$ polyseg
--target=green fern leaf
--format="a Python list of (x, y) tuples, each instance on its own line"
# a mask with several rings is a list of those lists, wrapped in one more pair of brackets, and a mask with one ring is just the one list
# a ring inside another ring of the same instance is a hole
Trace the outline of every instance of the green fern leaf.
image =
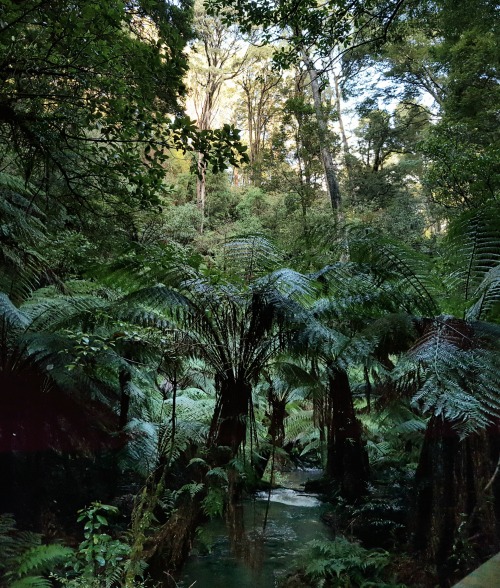
[(51, 570), (56, 564), (66, 561), (72, 556), (73, 552), (71, 548), (65, 546), (54, 544), (48, 545), (39, 545), (30, 549), (23, 553), (19, 560), (19, 564), (17, 572), (20, 576), (43, 573)]
[(40, 576), (29, 576), (18, 580), (14, 580), (9, 586), (11, 588), (53, 588), (53, 584), (47, 579)]

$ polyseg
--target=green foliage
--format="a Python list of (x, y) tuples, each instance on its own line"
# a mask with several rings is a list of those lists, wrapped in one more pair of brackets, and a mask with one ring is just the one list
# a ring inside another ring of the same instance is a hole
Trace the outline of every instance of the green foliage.
[(251, 235), (238, 238), (233, 238), (222, 246), (221, 258), (220, 263), (224, 269), (225, 273), (235, 279), (240, 279), (244, 282), (248, 282), (260, 276), (262, 276), (279, 266), (280, 259), (280, 255), (273, 243), (261, 235)]
[(423, 411), (443, 418), (453, 423), (463, 437), (486, 427), (500, 415), (500, 389), (498, 355), (498, 333), (492, 336), (478, 324), (461, 321), (452, 317), (442, 316), (430, 321), (422, 336), (396, 368), (394, 376), (405, 389), (413, 390), (412, 404)]
[(111, 537), (106, 531), (109, 525), (108, 517), (118, 514), (118, 508), (95, 502), (88, 507), (79, 511), (78, 522), (84, 522), (84, 539), (75, 553), (72, 561), (67, 563), (67, 570), (66, 579), (62, 579), (64, 585), (70, 587), (87, 586), (107, 588), (124, 584), (130, 562), (131, 548), (129, 544)]
[(43, 248), (47, 244), (46, 225), (46, 218), (42, 211), (32, 202), (35, 195), (33, 187), (22, 181), (19, 177), (2, 172), (0, 178), (0, 291), (4, 292), (17, 301), (21, 300), (37, 285), (40, 273), (48, 267), (48, 259), (43, 252)]
[(83, 566), (88, 572), (89, 568), (94, 573), (98, 565), (104, 569), (106, 566), (113, 567), (126, 555), (127, 551), (126, 546), (117, 542), (113, 542), (111, 536), (103, 531), (110, 525), (107, 518), (110, 515), (116, 515), (119, 510), (115, 507), (95, 502), (90, 506), (79, 511), (78, 522), (84, 522), (84, 540), (80, 545), (78, 554), (84, 562)]
[(225, 488), (215, 487), (210, 487), (202, 502), (203, 511), (208, 517), (213, 518), (219, 517), (223, 515), (226, 499), (227, 491)]
[[(414, 463), (429, 414), (453, 423), (462, 437), (487, 428), (499, 418), (500, 238), (498, 200), (498, 36), (493, 3), (469, 0), (408, 3), (397, 0), (324, 3), (211, 0), (219, 22), (239, 19), (243, 30), (264, 25), (259, 41), (267, 42), (276, 34), (290, 43), (277, 49), (275, 61), (280, 67), (301, 63), (306, 49), (327, 67), (333, 59), (342, 86), (362, 94), (361, 66), (378, 62), (372, 72), (403, 83), (405, 87), (382, 87), (388, 100), (399, 94), (397, 108), (382, 106), (380, 89), (360, 105), (356, 147), (339, 163), (348, 233), (325, 206), (318, 126), (303, 66), (287, 77), (270, 68), (270, 50), (261, 61), (238, 62), (234, 82), (254, 94), (232, 114), (232, 121), (252, 119), (245, 109), (259, 103), (265, 114), (250, 138), (251, 170), (236, 177), (212, 174), (249, 160), (232, 123), (212, 131), (183, 116), (187, 59), (184, 49), (192, 34), (190, 1), (5, 1), (0, 9), (0, 220), (0, 387), (9, 384), (1, 403), (26, 399), (10, 448), (43, 436), (43, 447), (64, 454), (68, 470), (81, 467), (74, 454), (94, 457), (99, 450), (112, 448), (113, 465), (134, 489), (144, 479), (148, 488), (136, 505), (130, 544), (108, 531), (115, 509), (96, 502), (80, 512), (86, 536), (75, 556), (58, 545), (42, 545), (37, 535), (17, 532), (9, 519), (0, 519), (0, 572), (15, 586), (49, 586), (48, 574), (67, 556), (74, 567), (57, 582), (70, 586), (113, 586), (141, 576), (145, 546), (159, 526), (183, 501), (199, 504), (206, 516), (220, 516), (227, 502), (229, 462), (233, 475), (251, 479), (249, 454), (274, 452), (319, 461), (325, 439), (336, 427), (325, 390), (333, 369), (350, 377), (373, 472), (402, 497), (411, 480), (387, 473), (396, 463)], [(302, 578), (315, 585), (382, 585), (388, 554), (365, 550), (340, 538), (329, 544), (313, 544)], [(401, 501), (369, 489), (369, 496), (348, 512), (382, 534), (400, 533)], [(199, 235), (200, 211), (192, 202), (196, 176), (188, 173), (189, 161), (167, 161), (174, 152), (179, 157), (201, 152), (208, 166), (205, 235)], [(438, 224), (426, 197), (438, 203), (449, 235), (423, 239), (424, 226)], [(323, 112), (334, 129), (333, 97), (322, 87)], [(282, 421), (271, 431), (272, 402), (283, 407)], [(418, 99), (424, 90), (433, 97), (432, 114)], [(264, 101), (264, 85), (274, 83), (270, 104)], [(51, 499), (53, 472), (48, 471), (47, 500)], [(331, 150), (340, 143), (331, 135), (326, 142)], [(286, 246), (279, 251), (269, 236)], [(286, 448), (271, 448), (271, 438)], [(231, 446), (231, 454), (215, 446)]]
[(308, 586), (343, 587), (361, 588), (370, 586), (374, 586), (390, 588), (396, 585), (384, 582), (384, 570), (390, 562), (389, 554), (384, 550), (366, 549), (357, 544), (349, 541), (343, 537), (338, 537), (332, 541), (312, 541), (307, 544), (299, 557), (305, 561), (302, 573)]
[(393, 309), (397, 313), (404, 309), (407, 313), (420, 312), (427, 314), (434, 314), (437, 309), (435, 294), (438, 290), (435, 277), (429, 269), (429, 258), (421, 253), (393, 240), (378, 236), (368, 229), (359, 229), (353, 228), (350, 246), (352, 259), (368, 266), (376, 281), (383, 288), (390, 283), (385, 295), (392, 299)]
[(448, 123), (444, 122), (432, 129), (425, 141), (419, 146), (428, 160), (424, 182), (425, 187), (434, 201), (447, 207), (462, 210), (472, 207), (478, 207), (489, 200), (497, 198), (500, 188), (498, 180), (499, 174), (499, 162), (500, 147), (493, 145), (483, 145), (478, 136), (474, 142), (474, 134), (465, 123)]
[[(357, 28), (364, 25), (375, 38), (388, 26), (398, 13), (399, 3), (391, 1), (385, 3), (381, 8), (370, 0), (350, 2), (340, 1), (332, 5), (318, 5), (313, 2), (305, 2), (298, 8), (291, 2), (286, 1), (278, 4), (262, 5), (251, 2), (235, 2), (224, 0), (211, 0), (209, 4), (209, 12), (222, 15), (228, 23), (236, 21), (244, 31), (249, 32), (256, 26), (262, 27), (262, 36), (267, 44), (282, 38), (285, 30), (288, 34), (289, 44), (279, 48), (274, 57), (275, 61), (285, 69), (299, 60), (303, 47), (310, 47), (314, 45), (321, 56), (330, 56), (333, 46), (348, 46), (352, 41)], [(366, 22), (365, 13), (378, 6), (380, 10)]]
[(8, 586), (19, 588), (50, 588), (54, 585), (48, 578), (49, 574), (59, 568), (73, 557), (73, 550), (68, 547), (56, 544), (41, 544), (42, 537), (38, 534), (31, 532), (17, 530), (14, 517), (8, 514), (2, 514), (0, 518), (0, 578), (2, 582), (8, 582)]
[(500, 284), (498, 278), (500, 263), (500, 234), (499, 207), (496, 203), (492, 202), (478, 209), (463, 213), (451, 223), (446, 240), (448, 246), (446, 251), (449, 273), (447, 280), (451, 292), (453, 296), (452, 301), (461, 305), (457, 308), (450, 308), (457, 315), (463, 314), (467, 319), (474, 320), (494, 319), (498, 317), (499, 305)]

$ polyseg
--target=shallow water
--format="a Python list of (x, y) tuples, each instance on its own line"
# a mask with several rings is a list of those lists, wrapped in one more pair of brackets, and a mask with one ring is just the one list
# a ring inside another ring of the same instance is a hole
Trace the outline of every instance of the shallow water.
[[(321, 506), (321, 502), (316, 495), (311, 494), (307, 494), (293, 490), (293, 489), (284, 488), (282, 489), (276, 489), (271, 492), (270, 501), (273, 503), (281, 503), (290, 506), (303, 507), (308, 508)], [(259, 492), (256, 496), (256, 500), (268, 500), (268, 492)]]
[[(220, 520), (210, 522), (204, 529), (204, 534), (208, 534), (212, 540), (211, 554), (206, 555), (193, 554), (187, 562), (179, 587), (187, 588), (274, 588), (280, 576), (284, 575), (296, 558), (296, 552), (310, 540), (331, 538), (330, 530), (319, 519), (323, 507), (317, 496), (290, 489), (276, 489), (271, 494), (266, 528), (262, 530), (268, 498), (268, 492), (258, 493), (254, 499), (245, 500), (229, 513), (229, 525)], [(313, 477), (306, 472), (301, 476), (305, 479)]]

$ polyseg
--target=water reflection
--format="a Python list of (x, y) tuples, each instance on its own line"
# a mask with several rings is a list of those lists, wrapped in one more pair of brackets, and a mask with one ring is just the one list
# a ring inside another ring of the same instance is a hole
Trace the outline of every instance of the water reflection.
[(256, 588), (274, 588), (280, 578), (293, 562), (295, 552), (309, 540), (331, 538), (330, 530), (319, 520), (322, 508), (321, 503), (316, 496), (289, 489), (279, 489), (272, 492), (269, 507), (268, 521), (264, 531), (263, 526), (268, 497), (268, 493), (260, 493), (253, 499), (231, 505), (228, 509), (226, 522), (219, 520), (210, 522), (204, 531), (213, 537), (211, 552), (207, 555), (193, 554), (188, 560), (180, 586), (184, 588)]

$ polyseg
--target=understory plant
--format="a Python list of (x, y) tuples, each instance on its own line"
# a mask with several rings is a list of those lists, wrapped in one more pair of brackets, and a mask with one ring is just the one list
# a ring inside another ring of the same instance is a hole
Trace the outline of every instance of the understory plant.
[(50, 573), (59, 568), (69, 559), (73, 557), (73, 550), (69, 547), (57, 544), (42, 544), (42, 535), (28, 531), (17, 530), (15, 518), (10, 514), (1, 514), (0, 519), (0, 586), (14, 588), (51, 588), (52, 584), (48, 577)]
[(132, 564), (131, 548), (128, 542), (113, 537), (108, 533), (109, 527), (109, 517), (118, 515), (118, 509), (114, 506), (93, 502), (91, 505), (79, 511), (78, 522), (84, 522), (84, 538), (71, 560), (67, 562), (65, 579), (60, 579), (63, 585), (73, 588), (81, 587), (108, 588), (127, 585), (127, 578), (134, 577), (134, 586), (138, 585), (135, 580), (140, 581), (147, 565), (142, 562), (137, 562), (132, 575), (129, 569)]
[(338, 536), (333, 541), (315, 540), (307, 543), (299, 555), (299, 565), (298, 570), (284, 581), (283, 586), (291, 588), (298, 586), (314, 588), (404, 588), (404, 585), (391, 583), (388, 578), (387, 568), (390, 562), (390, 556), (388, 552), (380, 549), (366, 549), (358, 543), (350, 541), (342, 536)]

